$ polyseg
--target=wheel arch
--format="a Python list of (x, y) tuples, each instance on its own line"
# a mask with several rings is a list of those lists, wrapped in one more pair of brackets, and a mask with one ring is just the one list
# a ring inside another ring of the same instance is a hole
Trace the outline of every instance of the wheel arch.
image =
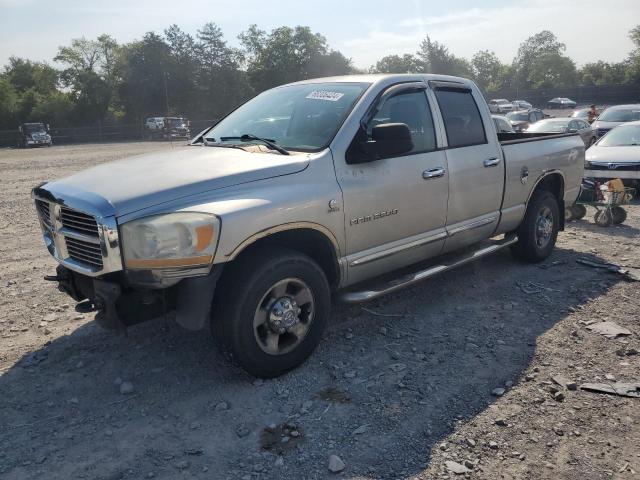
[(291, 249), (306, 254), (316, 262), (323, 270), (333, 290), (340, 285), (342, 278), (342, 272), (339, 261), (340, 253), (338, 242), (330, 230), (321, 225), (309, 222), (297, 222), (272, 227), (257, 233), (242, 241), (226, 258), (226, 262), (232, 262), (240, 257), (262, 248), (277, 246)]
[(533, 196), (540, 191), (548, 191), (554, 195), (557, 199), (559, 207), (561, 213), (559, 221), (560, 221), (560, 231), (564, 230), (565, 224), (565, 219), (562, 213), (565, 207), (564, 203), (565, 181), (564, 174), (559, 170), (553, 170), (545, 173), (537, 180), (532, 189), (527, 200), (527, 207), (528, 207)]

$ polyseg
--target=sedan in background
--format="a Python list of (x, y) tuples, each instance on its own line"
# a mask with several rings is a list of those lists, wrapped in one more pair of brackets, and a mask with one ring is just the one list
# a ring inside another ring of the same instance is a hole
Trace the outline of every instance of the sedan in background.
[(551, 108), (555, 109), (576, 108), (576, 102), (568, 98), (564, 97), (556, 97), (547, 102), (550, 109)]
[(544, 113), (539, 109), (535, 109), (531, 108), (533, 109), (517, 111), (508, 113), (506, 117), (510, 122), (512, 126), (516, 132), (521, 132), (527, 129), (531, 125), (544, 118)]
[(613, 128), (623, 123), (640, 120), (640, 104), (630, 104), (628, 105), (621, 105), (609, 107), (602, 112), (593, 124), (598, 138), (604, 135)]
[(527, 128), (526, 132), (547, 133), (576, 133), (580, 135), (585, 145), (585, 148), (589, 148), (596, 141), (595, 132), (591, 125), (584, 120), (571, 118), (552, 118), (538, 121)]
[(514, 108), (514, 110), (528, 110), (533, 108), (533, 105), (526, 101), (522, 100), (513, 100), (515, 101), (511, 102)]
[(508, 119), (504, 116), (496, 115), (492, 115), (492, 118), (496, 127), (497, 133), (516, 133), (514, 129)]
[(596, 144), (586, 152), (584, 177), (603, 179), (621, 178), (625, 185), (635, 187), (637, 190), (640, 185), (640, 120), (619, 125), (598, 140)]
[(495, 113), (500, 114), (512, 111), (514, 107), (511, 102), (506, 99), (493, 99), (488, 102), (488, 105), (491, 113)]

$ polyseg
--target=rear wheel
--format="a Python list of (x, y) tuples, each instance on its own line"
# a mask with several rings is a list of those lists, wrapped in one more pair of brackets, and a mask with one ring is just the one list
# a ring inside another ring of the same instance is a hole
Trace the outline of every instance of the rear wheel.
[(517, 231), (518, 241), (511, 248), (513, 254), (519, 259), (529, 262), (541, 262), (551, 254), (555, 245), (559, 228), (560, 212), (557, 198), (550, 191), (540, 191), (535, 193), (529, 204), (523, 220)]
[(237, 362), (248, 372), (257, 377), (270, 378), (283, 374), (304, 362), (317, 346), (327, 323), (330, 311), (330, 291), (328, 282), (322, 269), (310, 257), (291, 250), (269, 248), (250, 253), (233, 265), (216, 295), (213, 312), (212, 330), (224, 347), (230, 351)]

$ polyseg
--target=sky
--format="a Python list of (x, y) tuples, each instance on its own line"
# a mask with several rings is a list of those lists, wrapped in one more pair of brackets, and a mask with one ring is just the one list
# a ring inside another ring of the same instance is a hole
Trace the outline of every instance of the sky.
[(0, 0), (0, 65), (5, 65), (11, 55), (52, 62), (59, 46), (68, 44), (71, 38), (81, 37), (94, 38), (103, 33), (108, 33), (122, 43), (138, 39), (147, 31), (161, 32), (173, 23), (193, 35), (206, 22), (212, 21), (222, 28), (229, 45), (238, 46), (237, 35), (255, 22), (264, 31), (280, 26), (307, 25), (327, 38), (329, 45), (351, 59), (356, 67), (367, 68), (385, 55), (415, 53), (420, 42), (426, 35), (446, 45), (456, 55), (469, 58), (477, 51), (487, 49), (495, 52), (502, 61), (511, 62), (520, 43), (529, 36), (545, 29), (552, 30), (567, 47), (566, 53), (580, 65), (599, 60), (615, 62), (625, 59), (632, 47), (628, 31), (640, 22), (640, 0), (457, 0), (453, 2), (442, 0), (423, 1), (417, 0), (320, 0), (171, 0)]

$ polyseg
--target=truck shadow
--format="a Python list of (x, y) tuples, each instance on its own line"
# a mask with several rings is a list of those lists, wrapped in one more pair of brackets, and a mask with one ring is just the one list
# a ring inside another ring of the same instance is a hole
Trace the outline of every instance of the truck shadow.
[[(132, 327), (126, 336), (100, 330), (92, 321), (26, 355), (0, 377), (0, 475), (4, 478), (142, 478), (151, 472), (158, 479), (187, 474), (199, 478), (326, 478), (328, 456), (336, 452), (347, 464), (345, 476), (361, 478), (404, 478), (421, 472), (429, 462), (430, 453), (458, 422), (470, 421), (494, 401), (491, 390), (521, 380), (535, 354), (538, 338), (567, 316), (569, 311), (607, 292), (619, 277), (575, 263), (578, 257), (599, 261), (599, 257), (558, 248), (552, 257), (541, 265), (517, 264), (504, 252), (363, 306), (336, 306), (330, 327), (320, 347), (304, 366), (278, 379), (261, 382), (247, 376), (214, 348), (208, 334), (187, 332), (159, 321)], [(276, 456), (259, 442), (265, 425), (286, 421), (297, 426), (303, 440), (276, 450), (283, 455), (284, 466), (274, 466)], [(121, 395), (119, 381), (130, 382), (134, 392)]]

